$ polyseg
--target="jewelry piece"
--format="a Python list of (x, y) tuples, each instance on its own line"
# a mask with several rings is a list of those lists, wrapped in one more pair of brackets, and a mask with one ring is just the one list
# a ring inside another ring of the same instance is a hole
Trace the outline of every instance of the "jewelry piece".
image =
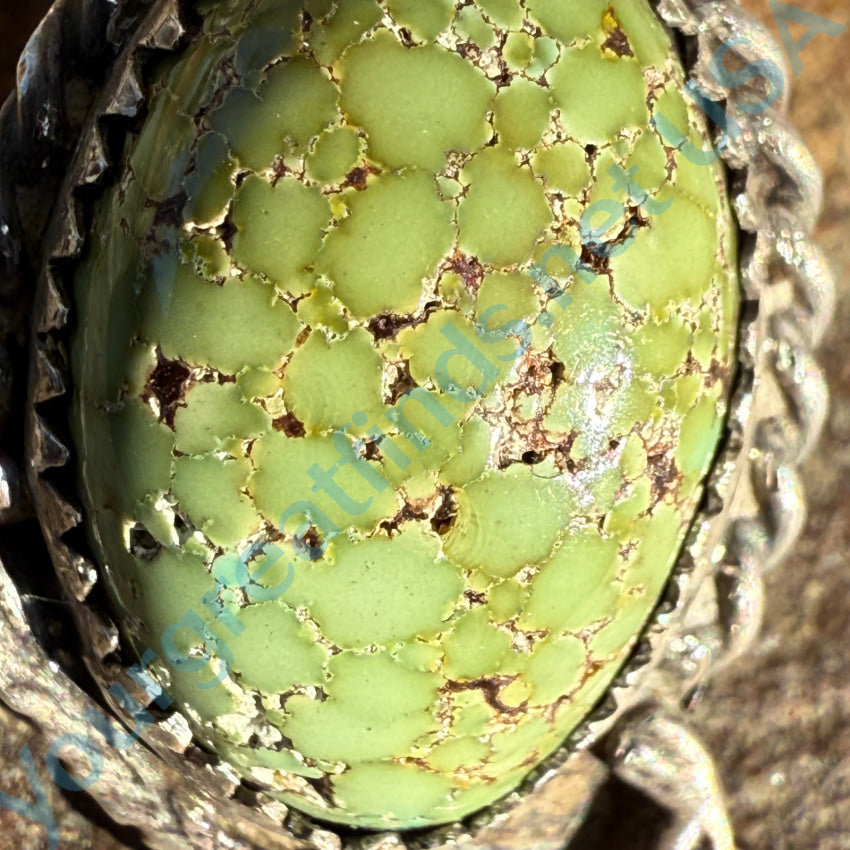
[[(688, 730), (683, 710), (698, 700), (711, 672), (742, 654), (757, 636), (763, 603), (762, 574), (778, 565), (803, 528), (804, 506), (796, 469), (812, 448), (824, 421), (828, 392), (813, 355), (832, 311), (833, 285), (828, 263), (810, 240), (823, 193), (817, 167), (784, 116), (788, 93), (758, 114), (736, 108), (767, 97), (764, 76), (729, 89), (719, 85), (709, 66), (721, 43), (743, 64), (764, 58), (784, 69), (783, 52), (763, 26), (733, 3), (662, 0), (657, 13), (682, 40), (691, 78), (716, 107), (722, 100), (742, 131), (720, 133), (741, 240), (741, 280), (744, 302), (739, 338), (739, 372), (723, 449), (706, 486), (707, 496), (657, 611), (630, 660), (601, 704), (573, 737), (514, 793), (462, 824), (411, 834), (385, 833), (364, 838), (322, 826), (245, 786), (232, 767), (200, 753), (185, 719), (175, 712), (159, 723), (140, 668), (129, 677), (118, 661), (118, 632), (103, 611), (97, 569), (77, 551), (81, 520), (63, 418), (68, 387), (68, 359), (60, 333), (71, 315), (62, 272), (85, 247), (85, 212), (106, 177), (114, 144), (146, 100), (140, 71), (152, 52), (177, 50), (185, 29), (178, 2), (159, 2), (144, 16), (103, 1), (68, 2), (54, 6), (22, 56), (17, 94), (0, 113), (0, 259), (0, 282), (8, 305), (0, 319), (9, 346), (0, 355), (16, 379), (4, 387), (0, 414), (9, 436), (3, 447), (0, 534), (13, 535), (32, 514), (24, 478), (26, 466), (39, 519), (75, 629), (84, 636), (85, 668), (70, 657), (57, 665), (48, 627), (56, 617), (54, 606), (39, 604), (40, 588), (52, 585), (48, 566), (6, 557), (0, 569), (0, 627), (3, 631), (0, 697), (56, 741), (65, 740), (66, 778), (99, 776), (86, 792), (116, 821), (136, 827), (152, 847), (407, 850), (467, 848), (563, 850), (577, 833), (595, 794), (611, 771), (671, 812), (674, 818), (660, 845), (665, 850), (694, 850), (707, 838), (714, 850), (733, 850), (735, 844), (710, 756)], [(113, 745), (94, 752), (80, 744), (80, 717), (85, 717)], [(107, 720), (82, 687), (86, 667), (115, 716)], [(29, 419), (25, 451), (8, 427), (25, 407)], [(31, 345), (29, 396), (25, 404), (19, 350)], [(143, 728), (136, 744), (120, 725), (131, 718)], [(106, 85), (95, 84), (103, 66), (112, 67)]]

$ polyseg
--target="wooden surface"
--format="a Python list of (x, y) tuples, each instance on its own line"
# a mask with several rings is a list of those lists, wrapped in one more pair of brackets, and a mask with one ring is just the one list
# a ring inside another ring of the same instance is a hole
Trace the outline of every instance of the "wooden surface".
[[(763, 640), (758, 649), (717, 679), (696, 714), (697, 725), (715, 753), (727, 788), (740, 850), (850, 850), (850, 478), (850, 165), (850, 29), (836, 39), (821, 34), (803, 52), (804, 71), (794, 82), (792, 112), (795, 123), (815, 153), (827, 177), (826, 205), (818, 237), (839, 272), (839, 299), (834, 324), (822, 351), (834, 399), (824, 440), (804, 471), (810, 502), (810, 525), (793, 558), (768, 580), (769, 607)], [(0, 100), (13, 85), (16, 56), (47, 4), (38, 0), (0, 0)], [(0, 790), (31, 800), (28, 784), (17, 754), (28, 741), (39, 764), (46, 745), (24, 723), (0, 710)], [(63, 833), (62, 850), (119, 850), (123, 845), (69, 806), (45, 775), (44, 780)], [(41, 850), (44, 846), (44, 829), (0, 807), (0, 849)], [(850, 25), (850, 4), (845, 0), (794, 0), (801, 8)], [(744, 5), (774, 27), (766, 0), (744, 0)], [(791, 26), (796, 38), (803, 32)]]

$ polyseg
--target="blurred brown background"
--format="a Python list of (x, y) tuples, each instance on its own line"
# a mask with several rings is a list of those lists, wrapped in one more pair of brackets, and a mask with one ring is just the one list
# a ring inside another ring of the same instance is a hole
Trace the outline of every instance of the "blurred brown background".
[[(716, 680), (698, 714), (698, 726), (717, 755), (728, 792), (741, 850), (848, 850), (850, 846), (850, 542), (850, 141), (850, 5), (844, 0), (788, 0), (798, 7), (849, 26), (837, 39), (821, 34), (801, 54), (805, 71), (793, 81), (792, 118), (823, 168), (826, 179), (826, 204), (817, 237), (838, 273), (838, 304), (831, 330), (820, 352), (832, 391), (832, 410), (821, 445), (803, 471), (809, 498), (810, 524), (793, 557), (767, 581), (769, 607), (760, 648)], [(745, 6), (775, 29), (767, 0), (743, 0)], [(791, 25), (793, 36), (802, 34)]]
[[(817, 157), (827, 178), (826, 204), (818, 238), (832, 260), (839, 277), (839, 298), (834, 323), (822, 351), (833, 394), (831, 414), (821, 446), (804, 470), (810, 502), (810, 525), (791, 560), (768, 580), (769, 609), (761, 645), (737, 666), (718, 677), (696, 716), (697, 725), (717, 756), (729, 797), (740, 850), (850, 850), (850, 572), (846, 561), (850, 540), (850, 227), (850, 57), (850, 28), (837, 39), (821, 34), (801, 53), (805, 70), (794, 82), (792, 117)], [(26, 39), (49, 4), (40, 0), (0, 0), (0, 102), (13, 87), (16, 58)], [(43, 762), (44, 742), (32, 736), (27, 724), (0, 711), (0, 788), (27, 800), (32, 796), (17, 751), (29, 740), (37, 764)], [(119, 850), (123, 845), (72, 811), (49, 782), (45, 784), (63, 833), (62, 849)], [(0, 808), (0, 849), (40, 850), (44, 845), (44, 829)], [(801, 8), (850, 26), (850, 4), (845, 0), (793, 0)], [(745, 6), (774, 28), (767, 0), (743, 0)], [(796, 38), (803, 32), (792, 24), (792, 32)]]

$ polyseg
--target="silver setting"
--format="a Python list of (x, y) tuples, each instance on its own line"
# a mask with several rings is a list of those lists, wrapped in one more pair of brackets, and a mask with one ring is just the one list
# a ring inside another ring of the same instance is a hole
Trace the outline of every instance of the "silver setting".
[[(104, 746), (104, 776), (87, 792), (115, 821), (137, 827), (152, 848), (311, 850), (564, 850), (610, 770), (670, 810), (675, 819), (659, 850), (694, 850), (708, 841), (713, 850), (735, 850), (721, 790), (708, 753), (688, 730), (683, 710), (703, 692), (711, 672), (744, 653), (758, 635), (764, 601), (762, 574), (778, 566), (800, 533), (806, 515), (796, 468), (813, 448), (825, 418), (828, 390), (812, 352), (825, 332), (834, 299), (832, 270), (810, 237), (822, 202), (822, 179), (811, 156), (785, 117), (787, 96), (759, 116), (736, 112), (735, 106), (749, 95), (761, 99), (757, 80), (733, 90), (719, 89), (707, 66), (720, 42), (739, 35), (748, 40), (730, 50), (744, 62), (765, 57), (786, 69), (784, 53), (768, 31), (733, 0), (660, 0), (658, 13), (670, 27), (691, 41), (696, 59), (688, 71), (706, 92), (726, 105), (745, 130), (723, 153), (731, 172), (731, 193), (742, 236), (741, 281), (750, 317), (741, 324), (738, 389), (731, 404), (725, 447), (706, 486), (706, 498), (663, 600), (627, 667), (584, 727), (514, 793), (469, 822), (413, 837), (387, 833), (363, 838), (342, 837), (263, 797), (252, 807), (235, 797), (240, 779), (224, 764), (199, 764), (186, 723), (177, 714), (144, 730), (141, 743), (123, 750)], [(145, 97), (136, 72), (139, 49), (175, 50), (182, 34), (177, 0), (160, 0), (141, 21), (127, 4), (110, 0), (59, 0), (21, 57), (18, 91), (0, 114), (0, 147), (36, 175), (24, 188), (0, 173), (0, 289), (23, 308), (0, 317), (3, 328), (32, 343), (25, 477), (22, 457), (0, 455), (0, 527), (32, 515), (24, 479), (28, 477), (36, 509), (77, 629), (90, 638), (84, 660), (111, 708), (116, 729), (129, 718), (106, 690), (118, 681), (143, 704), (147, 699), (116, 663), (117, 629), (90, 600), (98, 571), (62, 539), (82, 521), (72, 495), (63, 492), (61, 472), (71, 456), (49, 408), (67, 392), (67, 365), (58, 334), (70, 315), (56, 261), (77, 257), (84, 245), (79, 216), (81, 187), (96, 187), (109, 170), (108, 142), (102, 132), (105, 115), (113, 122), (134, 117)], [(39, 643), (26, 601), (6, 565), (0, 564), (0, 698), (53, 737), (80, 731), (81, 717), (96, 704)], [(75, 80), (65, 80), (55, 48), (59, 36), (70, 52), (84, 58), (99, 38), (121, 47), (110, 82), (94, 99), (85, 127), (68, 115)], [(0, 391), (0, 426), (10, 419), (15, 403), (9, 384)], [(82, 138), (71, 163), (49, 161), (62, 141), (68, 148)], [(24, 323), (35, 277), (39, 276), (31, 334)], [(26, 258), (43, 246), (44, 266), (28, 272)], [(46, 211), (58, 196), (57, 213), (43, 239)]]

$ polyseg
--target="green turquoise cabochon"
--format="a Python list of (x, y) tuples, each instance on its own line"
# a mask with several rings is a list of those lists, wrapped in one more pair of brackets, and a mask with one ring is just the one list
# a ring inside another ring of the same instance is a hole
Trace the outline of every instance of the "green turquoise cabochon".
[[(87, 252), (76, 273), (72, 424), (90, 538), (125, 636), (201, 741), (269, 793), (313, 817), (368, 828), (422, 827), (458, 820), (506, 795), (577, 727), (612, 683), (652, 613), (682, 546), (722, 431), (734, 361), (738, 304), (735, 237), (721, 166), (686, 157), (688, 146), (711, 147), (701, 113), (682, 95), (683, 71), (671, 41), (646, 0), (264, 0), (196, 3), (199, 28), (181, 52), (153, 66), (146, 118), (128, 139), (114, 182), (98, 205)], [(679, 134), (676, 148), (659, 129), (673, 125)]]

